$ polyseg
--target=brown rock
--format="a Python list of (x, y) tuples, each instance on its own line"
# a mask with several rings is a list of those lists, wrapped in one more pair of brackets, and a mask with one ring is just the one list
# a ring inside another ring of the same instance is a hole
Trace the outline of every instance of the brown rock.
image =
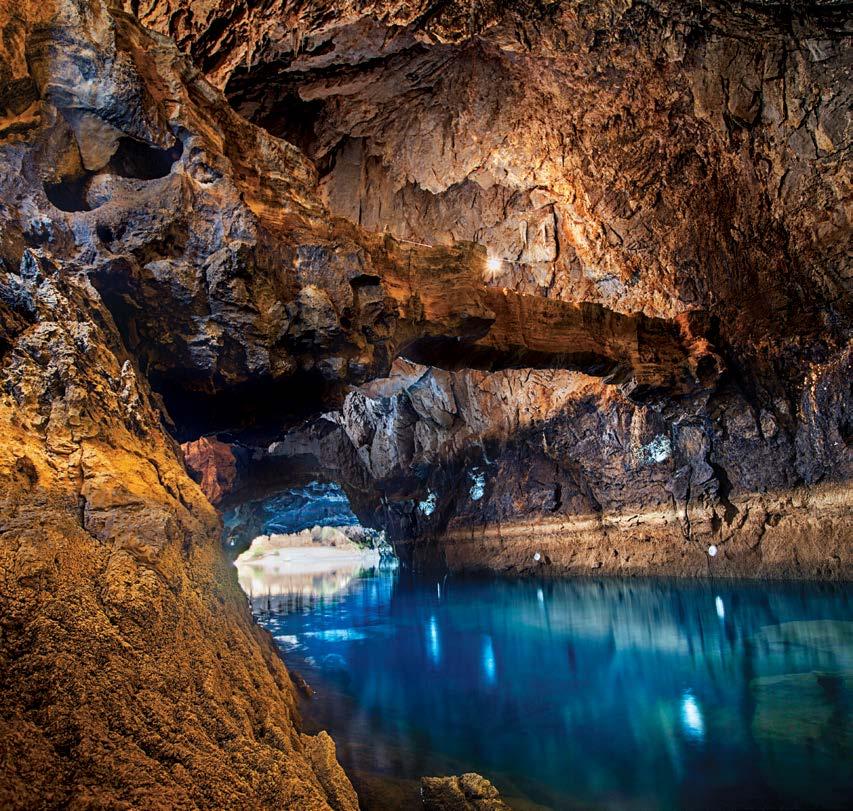
[(423, 806), (426, 811), (503, 811), (510, 808), (500, 798), (498, 791), (488, 780), (476, 773), (467, 773), (458, 777), (424, 777), (421, 781), (421, 795)]
[(207, 437), (202, 437), (196, 441), (185, 443), (181, 446), (184, 453), (184, 459), (191, 472), (198, 477), (200, 487), (212, 504), (217, 504), (234, 491), (237, 477), (237, 463), (230, 446), (215, 439)]
[(306, 756), (321, 783), (332, 808), (342, 811), (358, 811), (359, 803), (356, 794), (345, 773), (337, 761), (334, 741), (324, 730), (314, 736), (300, 735)]

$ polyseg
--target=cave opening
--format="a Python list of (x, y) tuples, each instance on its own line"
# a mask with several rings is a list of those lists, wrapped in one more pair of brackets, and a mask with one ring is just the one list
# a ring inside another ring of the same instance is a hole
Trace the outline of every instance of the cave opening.
[(344, 589), (353, 578), (370, 577), (377, 568), (393, 568), (397, 563), (393, 550), (386, 541), (385, 532), (361, 525), (343, 488), (333, 481), (312, 480), (301, 486), (284, 489), (249, 505), (245, 503), (223, 513), (224, 542), (237, 567), (239, 580), (257, 616), (264, 618), (271, 612), (282, 612), (307, 599), (310, 605), (316, 599), (330, 596)]
[(94, 180), (112, 176), (147, 181), (167, 177), (183, 153), (183, 144), (177, 137), (171, 147), (163, 148), (150, 145), (135, 138), (123, 136), (118, 141), (110, 159), (104, 167), (96, 170), (84, 170), (74, 175), (62, 178), (54, 183), (46, 181), (42, 184), (45, 194), (52, 205), (59, 209), (70, 213), (91, 211), (104, 203), (102, 191), (90, 189)]
[(179, 160), (183, 151), (183, 143), (177, 138), (172, 146), (167, 148), (153, 146), (134, 138), (122, 137), (118, 142), (116, 150), (108, 163), (106, 171), (125, 178), (151, 180), (165, 177), (171, 172), (175, 162)]

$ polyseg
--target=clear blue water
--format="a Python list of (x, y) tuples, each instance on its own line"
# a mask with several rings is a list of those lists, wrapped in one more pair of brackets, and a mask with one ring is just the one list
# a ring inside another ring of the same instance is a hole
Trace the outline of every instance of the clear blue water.
[(853, 602), (845, 585), (609, 580), (544, 581), (421, 577), (390, 571), (363, 574), (334, 596), (266, 599), (257, 603), (260, 621), (276, 636), (288, 666), (302, 675), (317, 692), (302, 708), (307, 728), (329, 730), (367, 808), (410, 808), (419, 776), (477, 771), (492, 780), (515, 808), (843, 808), (853, 802)]

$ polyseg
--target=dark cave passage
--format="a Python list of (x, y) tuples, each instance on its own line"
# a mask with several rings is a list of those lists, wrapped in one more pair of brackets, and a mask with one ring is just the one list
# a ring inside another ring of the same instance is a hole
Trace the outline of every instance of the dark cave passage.
[(85, 172), (79, 176), (67, 178), (55, 183), (44, 182), (43, 187), (48, 200), (58, 209), (68, 212), (79, 212), (90, 211), (102, 204), (103, 200), (98, 200), (93, 204), (89, 198), (89, 185), (94, 178), (112, 175), (123, 178), (143, 180), (152, 180), (169, 176), (176, 161), (180, 159), (184, 146), (177, 138), (173, 147), (166, 149), (151, 146), (133, 138), (121, 137), (113, 154), (106, 166), (99, 170)]

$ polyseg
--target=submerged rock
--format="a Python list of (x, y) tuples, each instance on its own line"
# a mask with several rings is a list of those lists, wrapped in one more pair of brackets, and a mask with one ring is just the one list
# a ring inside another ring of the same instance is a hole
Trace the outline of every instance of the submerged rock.
[(849, 801), (849, 776), (839, 771), (838, 764), (853, 761), (853, 737), (850, 720), (853, 715), (853, 670), (841, 671), (815, 671), (754, 679), (750, 684), (751, 698), (755, 704), (752, 731), (758, 751), (757, 765), (767, 775), (773, 775), (775, 783), (789, 796), (799, 797), (804, 805), (829, 808), (844, 807)]
[(790, 622), (767, 626), (754, 636), (755, 643), (773, 652), (783, 655), (801, 652), (805, 649), (817, 656), (831, 657), (833, 665), (839, 669), (853, 668), (853, 623), (833, 620), (811, 620)]
[(359, 811), (359, 803), (356, 793), (343, 770), (337, 761), (335, 744), (331, 737), (324, 730), (313, 736), (304, 734), (300, 735), (307, 757), (319, 779), (323, 787), (332, 807), (338, 811)]

